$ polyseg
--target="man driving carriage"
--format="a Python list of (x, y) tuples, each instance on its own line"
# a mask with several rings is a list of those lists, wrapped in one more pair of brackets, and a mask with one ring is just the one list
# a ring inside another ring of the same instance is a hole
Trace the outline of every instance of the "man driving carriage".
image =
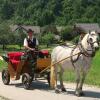
[(21, 60), (25, 60), (24, 61), (28, 59), (29, 63), (29, 68), (30, 66), (33, 72), (34, 72), (36, 61), (37, 57), (38, 56), (34, 54), (35, 52), (38, 48), (39, 43), (37, 39), (38, 38), (35, 38), (34, 34), (34, 30), (33, 32), (30, 28), (27, 32), (28, 33), (28, 37), (24, 39), (24, 41), (25, 53), (21, 58)]
[(36, 39), (34, 35), (34, 30), (33, 32), (30, 28), (27, 32), (28, 33), (28, 37), (24, 39), (24, 45), (25, 49), (29, 50), (34, 51), (39, 44), (38, 40)]

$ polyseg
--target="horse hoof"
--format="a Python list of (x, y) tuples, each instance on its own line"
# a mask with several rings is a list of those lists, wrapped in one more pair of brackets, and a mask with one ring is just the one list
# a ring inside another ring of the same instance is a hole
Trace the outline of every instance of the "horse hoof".
[(82, 91), (80, 94), (80, 96), (84, 96), (85, 95)]
[(59, 89), (57, 89), (56, 88), (55, 93), (60, 93)]
[(60, 89), (63, 91), (61, 92), (67, 92), (65, 88)]
[(76, 93), (76, 96), (81, 97), (79, 96), (83, 96), (86, 95), (82, 92), (78, 93)]

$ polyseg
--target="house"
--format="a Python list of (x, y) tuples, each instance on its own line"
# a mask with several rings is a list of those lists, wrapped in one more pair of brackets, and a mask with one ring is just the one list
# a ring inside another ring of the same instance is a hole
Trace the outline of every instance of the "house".
[(35, 34), (40, 34), (41, 33), (41, 29), (40, 26), (33, 26), (27, 25), (29, 26), (23, 25), (10, 25), (11, 31), (13, 32), (17, 30), (17, 29), (21, 29), (27, 32), (29, 30), (27, 29), (32, 29), (33, 30)]
[(77, 32), (81, 31), (86, 33), (90, 31), (97, 31), (97, 33), (100, 33), (100, 28), (98, 23), (76, 23), (74, 26), (74, 30), (79, 31)]

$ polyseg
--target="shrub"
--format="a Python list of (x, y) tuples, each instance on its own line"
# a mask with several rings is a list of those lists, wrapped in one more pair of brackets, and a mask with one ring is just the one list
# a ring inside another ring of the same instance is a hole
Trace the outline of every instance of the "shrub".
[(54, 34), (50, 32), (49, 32), (43, 36), (42, 39), (42, 43), (47, 44), (48, 45), (53, 43), (54, 39)]
[(62, 40), (65, 40), (63, 41), (68, 40), (72, 40), (73, 39), (73, 35), (72, 34), (73, 28), (71, 26), (68, 26), (61, 32), (61, 36)]

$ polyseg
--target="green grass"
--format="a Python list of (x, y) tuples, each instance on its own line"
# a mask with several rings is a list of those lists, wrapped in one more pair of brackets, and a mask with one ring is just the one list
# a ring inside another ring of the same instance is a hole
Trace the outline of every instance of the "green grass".
[(42, 50), (40, 49), (45, 49), (50, 51), (51, 52), (53, 48), (57, 46), (57, 44), (53, 45), (47, 47), (46, 45), (40, 45), (39, 49)]
[(5, 61), (1, 61), (0, 59), (0, 71), (3, 71), (1, 70), (7, 68), (7, 63)]
[(100, 49), (96, 54), (96, 55), (93, 59), (92, 65), (90, 70), (88, 74), (85, 82), (88, 84), (97, 85), (100, 87)]

